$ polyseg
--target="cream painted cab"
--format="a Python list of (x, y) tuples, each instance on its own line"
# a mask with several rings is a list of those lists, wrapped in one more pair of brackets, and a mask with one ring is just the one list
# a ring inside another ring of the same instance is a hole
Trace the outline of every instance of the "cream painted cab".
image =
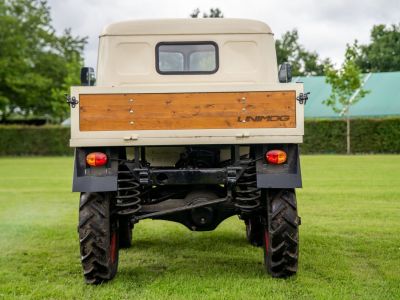
[[(70, 143), (71, 147), (102, 146), (184, 145), (193, 144), (249, 144), (272, 143), (302, 143), (304, 107), (295, 99), (304, 91), (301, 83), (280, 83), (278, 79), (278, 69), (273, 34), (267, 25), (258, 21), (238, 19), (167, 19), (161, 20), (128, 21), (113, 24), (105, 28), (100, 36), (96, 86), (71, 87), (71, 95), (79, 102), (71, 110), (71, 138)], [(135, 99), (131, 99), (127, 95), (126, 103), (114, 104), (111, 97), (109, 102), (100, 104), (104, 109), (93, 112), (93, 105), (97, 105), (94, 97), (91, 104), (80, 99), (85, 95), (111, 95), (162, 94), (166, 102), (157, 104), (149, 102), (146, 108), (154, 114), (152, 124), (163, 122), (161, 118), (168, 118), (176, 122), (166, 123), (155, 130), (153, 126), (146, 126), (146, 120), (140, 115), (136, 114)], [(290, 117), (296, 126), (273, 126), (274, 122), (278, 125), (279, 121), (276, 117), (289, 115), (284, 109), (274, 110), (275, 105), (261, 108), (263, 99), (255, 100), (251, 93), (244, 97), (241, 93), (262, 92), (269, 93), (281, 91), (293, 91)], [(176, 112), (175, 108), (169, 112), (168, 100), (171, 94), (181, 94), (183, 98), (193, 93), (202, 94), (195, 100), (205, 105), (188, 111)], [(208, 93), (238, 93), (235, 97), (225, 100), (234, 102), (245, 100), (254, 104), (260, 102), (259, 109), (252, 109), (249, 105), (227, 112), (228, 103), (217, 103), (204, 101)], [(247, 118), (249, 124), (229, 124), (212, 128), (208, 126), (204, 129), (198, 127), (180, 126), (180, 119), (188, 117), (197, 123), (203, 121), (209, 124), (209, 120), (220, 120), (219, 124), (227, 118), (241, 122)], [(102, 130), (101, 122), (115, 117), (126, 124)], [(84, 122), (92, 124), (92, 130), (87, 130), (80, 124)]]

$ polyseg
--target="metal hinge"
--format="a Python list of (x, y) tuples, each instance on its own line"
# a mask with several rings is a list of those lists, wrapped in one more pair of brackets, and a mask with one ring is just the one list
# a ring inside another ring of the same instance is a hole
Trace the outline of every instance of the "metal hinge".
[(308, 94), (309, 96), (310, 92), (305, 92), (307, 93), (300, 93), (298, 97), (296, 98), (299, 103), (299, 104), (303, 104), (303, 102), (305, 106), (308, 99)]
[(80, 102), (75, 98), (77, 97), (73, 96), (71, 97), (70, 95), (66, 94), (65, 93), (66, 101), (72, 108), (76, 108), (74, 107)]

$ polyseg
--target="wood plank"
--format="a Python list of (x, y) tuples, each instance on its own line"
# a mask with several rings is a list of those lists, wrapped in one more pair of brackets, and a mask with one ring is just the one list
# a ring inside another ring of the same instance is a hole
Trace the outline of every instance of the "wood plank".
[(274, 92), (239, 92), (217, 93), (177, 93), (155, 94), (80, 94), (80, 131), (146, 130), (210, 129), (261, 128), (296, 128), (296, 106), (295, 91), (278, 91)]

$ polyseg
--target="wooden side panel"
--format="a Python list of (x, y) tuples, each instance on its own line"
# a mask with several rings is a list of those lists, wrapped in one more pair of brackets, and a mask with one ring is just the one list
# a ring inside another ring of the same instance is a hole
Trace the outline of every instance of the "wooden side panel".
[(155, 94), (81, 94), (79, 99), (80, 113), (80, 131), (143, 130), (169, 130), (192, 129), (224, 129), (247, 128), (296, 128), (296, 98), (295, 91), (280, 91), (278, 92), (238, 92), (216, 93), (177, 93)]

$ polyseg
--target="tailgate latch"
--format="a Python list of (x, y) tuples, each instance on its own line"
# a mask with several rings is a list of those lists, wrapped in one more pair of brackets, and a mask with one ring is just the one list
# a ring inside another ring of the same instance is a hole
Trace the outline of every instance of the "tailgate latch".
[(299, 103), (299, 104), (303, 104), (303, 102), (305, 106), (308, 99), (308, 94), (309, 96), (310, 92), (305, 92), (307, 93), (300, 93), (298, 97), (296, 98)]
[(243, 138), (250, 137), (250, 134), (247, 132), (241, 132), (236, 134), (236, 138)]
[(80, 102), (75, 98), (77, 97), (73, 96), (71, 97), (70, 95), (66, 94), (65, 93), (66, 101), (72, 108), (76, 108), (74, 107)]
[(122, 138), (126, 141), (130, 141), (137, 140), (139, 139), (138, 135), (133, 135), (129, 136), (126, 136)]

